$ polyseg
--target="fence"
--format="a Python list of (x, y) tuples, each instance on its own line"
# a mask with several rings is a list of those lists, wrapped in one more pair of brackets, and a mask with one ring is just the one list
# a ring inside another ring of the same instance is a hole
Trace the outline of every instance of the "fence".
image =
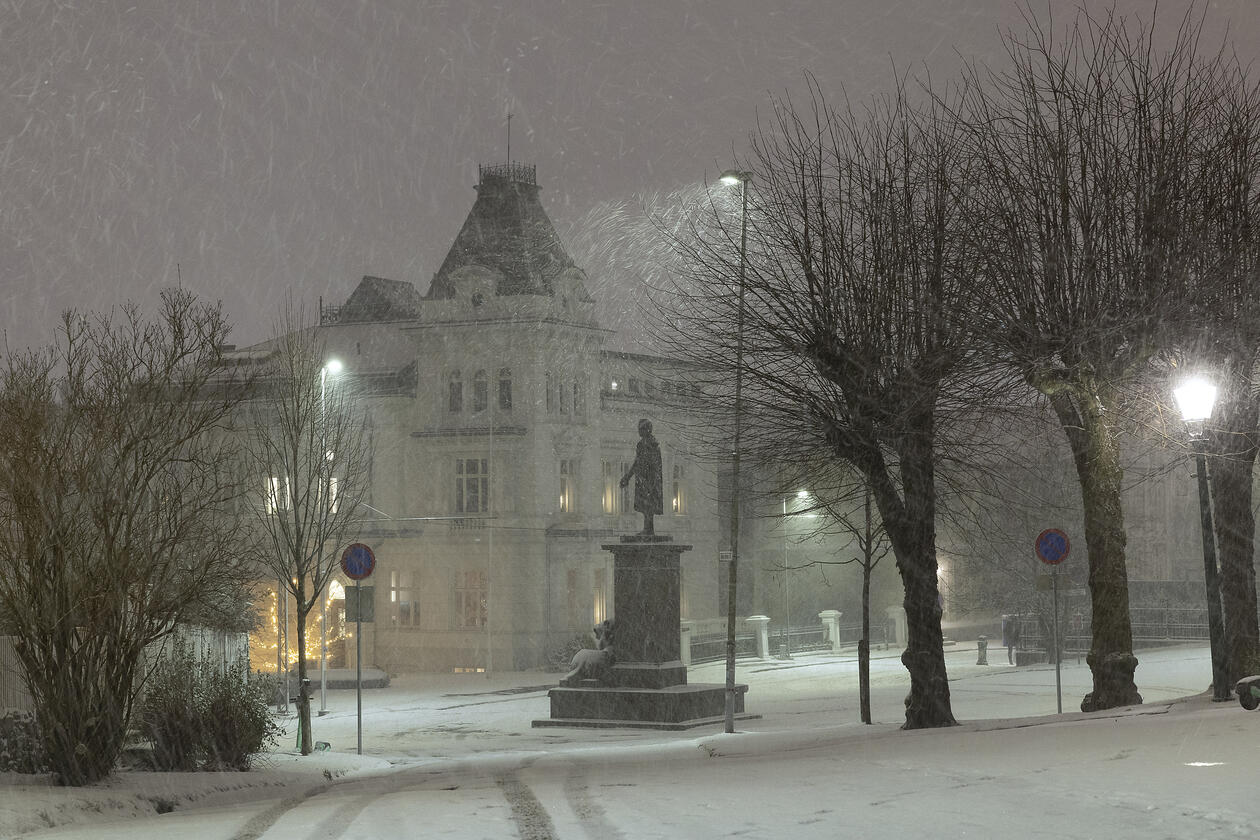
[[(1131, 608), (1130, 616), (1134, 646), (1148, 646), (1173, 643), (1206, 641), (1209, 637), (1205, 608)], [(1092, 636), (1091, 614), (1083, 610), (1060, 619), (1059, 633), (1062, 637), (1062, 648), (1067, 651), (1088, 650)], [(1019, 649), (1044, 649), (1050, 646), (1051, 616), (1032, 615), (1021, 617)]]
[[(233, 633), (201, 627), (181, 625), (173, 634), (145, 651), (145, 659), (150, 663), (178, 639), (183, 639), (195, 660), (213, 662), (219, 667), (227, 667), (245, 659), (248, 655), (248, 636), (244, 633)], [(33, 699), (25, 683), (15, 650), (15, 637), (0, 636), (0, 715), (6, 710), (33, 711), (34, 707)]]
[(0, 636), (0, 713), (10, 709), (28, 711), (33, 710), (33, 701), (24, 681), (14, 646), (14, 637)]
[[(721, 630), (716, 629), (717, 622), (697, 622), (691, 637), (691, 661), (696, 664), (724, 659), (726, 654), (726, 637), (724, 619)], [(827, 639), (824, 627), (820, 624), (792, 627), (788, 631), (786, 642), (792, 652), (831, 650), (831, 642)], [(750, 631), (736, 632), (736, 657), (756, 657), (756, 634)], [(870, 641), (872, 646), (887, 646), (890, 632), (888, 623), (876, 620), (871, 622)], [(841, 624), (839, 630), (840, 644), (856, 646), (861, 637), (861, 623)], [(770, 648), (774, 650), (786, 643), (782, 625), (771, 625), (769, 629)], [(744, 626), (744, 620), (740, 619), (738, 626)]]

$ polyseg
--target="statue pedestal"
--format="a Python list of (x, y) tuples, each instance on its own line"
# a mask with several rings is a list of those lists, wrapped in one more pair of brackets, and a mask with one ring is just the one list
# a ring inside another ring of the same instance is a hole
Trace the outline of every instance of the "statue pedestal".
[[(623, 536), (620, 542), (601, 546), (614, 555), (614, 625), (612, 646), (616, 659), (605, 685), (554, 688), (550, 691), (551, 719), (533, 721), (534, 726), (626, 727), (680, 729), (724, 720), (726, 686), (717, 684), (687, 685), (687, 667), (681, 662), (680, 635), (680, 556), (692, 546), (675, 544), (669, 536)], [(743, 719), (745, 686), (736, 687), (735, 710)]]

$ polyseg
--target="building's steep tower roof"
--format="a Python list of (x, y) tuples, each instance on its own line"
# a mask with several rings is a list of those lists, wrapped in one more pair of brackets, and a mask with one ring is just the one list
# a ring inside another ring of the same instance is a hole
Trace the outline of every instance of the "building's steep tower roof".
[(432, 281), (427, 298), (450, 298), (456, 293), (451, 274), (464, 267), (476, 264), (499, 272), (496, 291), (498, 295), (554, 295), (553, 281), (562, 271), (573, 267), (573, 261), (564, 248), (541, 204), (534, 166), (516, 163), (489, 166), (480, 166), (476, 200), (443, 263)]

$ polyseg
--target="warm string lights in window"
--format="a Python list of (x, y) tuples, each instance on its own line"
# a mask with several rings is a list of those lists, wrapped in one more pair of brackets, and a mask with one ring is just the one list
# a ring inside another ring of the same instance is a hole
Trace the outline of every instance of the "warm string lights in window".
[[(267, 617), (259, 631), (250, 635), (250, 661), (255, 670), (273, 673), (277, 671), (277, 657), (282, 641), (279, 603), (275, 588), (269, 588), (265, 596), (268, 602)], [(328, 620), (328, 632), (327, 641), (329, 645), (350, 637), (346, 632), (344, 623), (334, 605), (344, 598), (344, 588), (335, 580), (327, 586), (323, 609), (314, 609), (308, 616), (307, 648), (309, 653), (318, 659), (325, 616)], [(296, 665), (298, 658), (296, 639), (296, 619), (295, 612), (291, 607), (288, 618), (288, 635), (290, 641), (286, 659), (289, 666)]]

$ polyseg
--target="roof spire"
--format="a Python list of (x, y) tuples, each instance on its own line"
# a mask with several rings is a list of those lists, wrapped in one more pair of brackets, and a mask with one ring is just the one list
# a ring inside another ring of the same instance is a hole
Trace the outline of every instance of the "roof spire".
[(534, 164), (508, 163), (478, 166), (477, 197), (461, 229), (431, 284), (427, 298), (450, 298), (454, 292), (450, 275), (461, 267), (476, 264), (495, 270), (501, 275), (496, 290), (498, 295), (553, 294), (552, 281), (564, 270), (575, 266), (541, 205)]

